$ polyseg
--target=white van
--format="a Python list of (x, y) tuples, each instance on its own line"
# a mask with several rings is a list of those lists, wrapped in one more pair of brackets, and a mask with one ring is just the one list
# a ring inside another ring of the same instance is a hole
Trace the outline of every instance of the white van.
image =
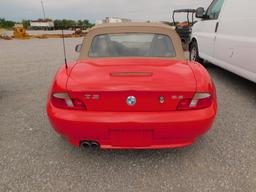
[(196, 16), (202, 19), (193, 26), (190, 47), (190, 59), (200, 62), (206, 60), (225, 69), (241, 76), (254, 82), (256, 82), (256, 0), (214, 0), (206, 11), (202, 8), (198, 8), (196, 12)]

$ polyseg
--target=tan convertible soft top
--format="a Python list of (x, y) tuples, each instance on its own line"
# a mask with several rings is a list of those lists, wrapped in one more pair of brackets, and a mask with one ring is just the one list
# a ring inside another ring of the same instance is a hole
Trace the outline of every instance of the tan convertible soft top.
[(169, 36), (173, 43), (176, 52), (176, 56), (168, 58), (169, 57), (162, 57), (162, 59), (183, 60), (185, 60), (185, 56), (182, 47), (180, 38), (174, 29), (169, 26), (165, 24), (155, 23), (143, 23), (127, 22), (129, 23), (108, 24), (104, 24), (98, 25), (89, 30), (87, 34), (85, 36), (79, 58), (77, 59), (81, 60), (92, 59), (89, 55), (89, 51), (91, 46), (91, 44), (95, 36), (103, 34), (127, 33), (146, 33), (161, 34)]

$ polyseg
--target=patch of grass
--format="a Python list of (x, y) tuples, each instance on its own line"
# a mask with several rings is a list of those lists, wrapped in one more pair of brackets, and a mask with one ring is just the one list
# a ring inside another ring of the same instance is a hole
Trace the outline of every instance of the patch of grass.
[(4, 28), (0, 28), (0, 34), (2, 34), (8, 31), (12, 30), (13, 29)]
[(6, 31), (6, 29), (2, 28), (0, 28), (0, 34)]

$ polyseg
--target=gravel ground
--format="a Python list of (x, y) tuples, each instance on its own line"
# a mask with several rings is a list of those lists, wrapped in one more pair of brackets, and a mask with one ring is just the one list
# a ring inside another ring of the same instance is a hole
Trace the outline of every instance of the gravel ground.
[[(33, 39), (26, 41), (6, 41), (0, 40), (0, 191), (62, 191), (142, 191), (168, 191), (195, 192), (214, 191), (218, 192), (225, 191), (238, 191), (249, 192), (256, 191), (256, 89), (256, 85), (217, 67), (208, 67), (209, 71), (215, 81), (218, 92), (219, 106), (219, 111), (217, 119), (212, 129), (192, 146), (183, 149), (144, 151), (92, 151), (73, 147), (55, 133), (48, 122), (45, 110), (46, 97), (50, 84), (57, 69), (63, 61), (63, 56), (61, 39), (47, 39), (41, 40)], [(67, 39), (67, 45), (68, 59), (71, 60), (77, 57), (74, 51), (74, 46), (79, 43), (82, 39)]]

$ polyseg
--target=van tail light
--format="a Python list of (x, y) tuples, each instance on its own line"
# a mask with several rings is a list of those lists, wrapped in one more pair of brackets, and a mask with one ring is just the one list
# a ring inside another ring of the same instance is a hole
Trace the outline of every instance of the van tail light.
[(82, 110), (86, 110), (86, 106), (85, 105), (81, 100), (77, 99), (71, 98), (68, 93), (53, 93), (51, 99), (52, 104), (56, 107), (59, 108), (67, 109)]
[(205, 108), (210, 107), (213, 101), (213, 96), (209, 93), (196, 93), (192, 99), (182, 99), (179, 103), (177, 109), (178, 110), (186, 110), (201, 109)]

